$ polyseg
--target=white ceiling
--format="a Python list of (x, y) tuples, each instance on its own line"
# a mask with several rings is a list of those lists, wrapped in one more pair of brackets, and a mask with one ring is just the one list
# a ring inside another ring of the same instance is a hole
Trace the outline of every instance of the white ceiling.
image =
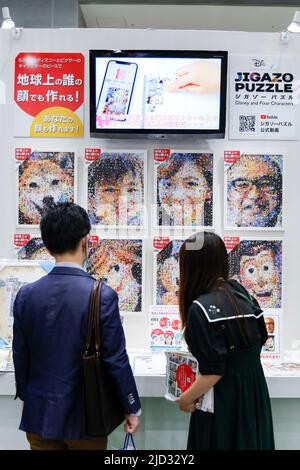
[[(86, 25), (90, 28), (135, 28), (174, 29), (230, 30), (263, 32), (284, 30), (291, 21), (296, 7), (273, 7), (251, 6), (224, 6), (202, 5), (138, 5), (112, 4), (90, 5), (80, 5)], [(298, 8), (300, 11), (300, 4)]]

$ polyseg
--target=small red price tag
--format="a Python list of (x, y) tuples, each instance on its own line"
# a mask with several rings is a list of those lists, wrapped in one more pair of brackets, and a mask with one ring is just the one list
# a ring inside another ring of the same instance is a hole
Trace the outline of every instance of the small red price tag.
[(224, 151), (224, 162), (229, 164), (233, 164), (234, 163), (239, 159), (240, 155), (240, 151), (232, 150), (228, 151)]
[(21, 234), (17, 233), (19, 234), (14, 234), (14, 246), (19, 247), (25, 246), (29, 241), (30, 239), (30, 234)]
[(154, 160), (159, 163), (165, 161), (168, 157), (169, 159), (170, 153), (170, 149), (155, 149), (154, 152)]
[(19, 161), (23, 161), (27, 159), (31, 154), (31, 149), (29, 148), (16, 148), (15, 151), (15, 159)]
[(89, 161), (93, 161), (98, 159), (101, 153), (101, 149), (97, 148), (85, 148), (85, 157), (84, 155), (85, 160)]
[(96, 247), (99, 241), (99, 236), (95, 235), (91, 236), (90, 236), (88, 241), (89, 245), (89, 248), (92, 249)]
[(153, 242), (153, 247), (158, 250), (162, 250), (170, 241), (170, 238), (168, 237), (154, 237)]
[(227, 251), (231, 251), (233, 249), (238, 245), (240, 241), (240, 237), (224, 237), (224, 243), (226, 247)]

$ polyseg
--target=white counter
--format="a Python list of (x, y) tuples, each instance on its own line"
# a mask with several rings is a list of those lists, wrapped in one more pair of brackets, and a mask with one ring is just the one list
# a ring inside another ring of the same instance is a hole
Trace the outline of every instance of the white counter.
[[(180, 412), (178, 408), (163, 398), (165, 393), (165, 377), (161, 375), (136, 375), (136, 382), (141, 398), (143, 411), (141, 428), (137, 438), (138, 449), (165, 449), (176, 450), (185, 449), (189, 422), (188, 414)], [(276, 448), (284, 450), (291, 449), (300, 450), (300, 376), (292, 377), (280, 377), (267, 377), (271, 400), (275, 436)], [(18, 430), (22, 412), (22, 402), (14, 399), (15, 387), (13, 373), (0, 374), (0, 450), (15, 450), (28, 449), (28, 443), (24, 432)], [(110, 436), (109, 449), (120, 447), (125, 439), (122, 426)]]
[[(300, 375), (289, 377), (285, 376), (279, 377), (266, 377), (270, 395), (271, 398), (300, 398)], [(165, 376), (159, 375), (136, 375), (135, 377), (140, 397), (150, 397), (155, 398), (164, 397), (165, 393)], [(15, 382), (13, 373), (4, 373), (0, 375), (0, 396), (14, 396), (15, 392)]]

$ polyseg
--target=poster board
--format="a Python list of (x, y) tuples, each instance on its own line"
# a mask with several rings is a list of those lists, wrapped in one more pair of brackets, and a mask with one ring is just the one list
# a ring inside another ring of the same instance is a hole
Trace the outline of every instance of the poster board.
[(284, 163), (285, 159), (282, 154), (256, 153), (241, 152), (240, 150), (224, 151), (224, 226), (225, 230), (253, 231), (255, 230), (266, 231), (282, 231), (284, 228), (284, 222), (285, 210), (284, 203), (285, 199), (284, 194)]
[(143, 150), (107, 150), (96, 148), (85, 148), (85, 161), (84, 176), (86, 188), (86, 207), (93, 227), (99, 229), (114, 229), (118, 228), (129, 229), (140, 229), (145, 228), (146, 223), (145, 204), (147, 196), (147, 152)]
[(277, 360), (280, 356), (282, 343), (281, 337), (283, 318), (283, 239), (278, 238), (260, 237), (255, 238), (249, 237), (224, 237), (224, 241), (228, 252), (230, 271), (230, 278), (234, 279), (243, 285), (246, 289), (258, 302), (264, 314), (268, 336), (267, 342), (263, 348), (262, 353), (263, 357), (268, 357)]
[(181, 228), (189, 229), (196, 228), (198, 229), (206, 227), (213, 228), (214, 220), (214, 158), (213, 153), (207, 151), (195, 150), (154, 149), (154, 199), (155, 209), (153, 212), (153, 226), (156, 228)]
[(30, 228), (34, 228), (38, 227), (42, 216), (51, 204), (59, 202), (77, 202), (77, 159), (75, 151), (43, 150), (37, 150), (25, 149), (29, 152), (22, 152), (23, 149), (15, 149), (16, 173), (16, 186), (17, 194), (16, 223), (17, 227)]

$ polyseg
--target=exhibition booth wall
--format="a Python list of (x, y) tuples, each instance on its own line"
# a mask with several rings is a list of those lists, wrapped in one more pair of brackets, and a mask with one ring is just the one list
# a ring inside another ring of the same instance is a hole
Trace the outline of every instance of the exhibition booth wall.
[[(297, 140), (260, 140), (228, 139), (231, 113), (228, 95), (227, 104), (227, 126), (225, 138), (220, 140), (189, 137), (160, 140), (143, 139), (110, 140), (90, 138), (89, 129), (89, 49), (197, 50), (228, 51), (229, 76), (232, 65), (238, 56), (277, 56), (284, 62), (290, 59), (293, 68), (299, 59), (300, 36), (292, 34), (288, 44), (280, 42), (280, 33), (252, 33), (217, 31), (176, 31), (108, 29), (42, 29), (44, 30), (23, 30), (19, 38), (12, 37), (11, 31), (0, 31), (0, 152), (1, 156), (0, 189), (0, 208), (1, 220), (0, 243), (0, 259), (15, 259), (14, 235), (24, 233), (38, 234), (38, 228), (23, 229), (17, 226), (17, 173), (15, 150), (27, 148), (37, 152), (74, 152), (77, 157), (77, 202), (86, 207), (86, 149), (99, 149), (107, 151), (144, 151), (145, 167), (145, 202), (149, 209), (150, 221), (148, 229), (136, 229), (132, 236), (143, 239), (143, 255), (142, 308), (140, 312), (125, 313), (123, 321), (128, 350), (140, 352), (149, 349), (150, 339), (149, 308), (154, 302), (154, 265), (153, 234), (151, 230), (151, 207), (154, 200), (155, 182), (154, 149), (173, 149), (214, 155), (214, 179), (213, 228), (220, 236), (283, 240), (282, 277), (282, 307), (279, 314), (282, 318), (280, 341), (280, 354), (300, 344), (300, 320), (297, 303), (300, 256), (298, 246), (300, 223), (298, 215), (300, 198), (297, 193), (300, 165), (299, 157), (300, 145)], [(18, 54), (27, 52), (83, 53), (85, 60), (85, 85), (83, 111), (84, 136), (75, 138), (57, 138), (17, 137), (19, 121), (14, 106), (14, 80), (15, 60)], [(224, 230), (224, 154), (230, 152), (238, 151), (242, 154), (282, 155), (284, 163), (283, 197), (284, 201), (284, 230), (269, 229), (265, 232), (254, 229), (250, 231)], [(176, 449), (185, 448), (188, 423), (188, 417), (178, 412), (175, 405), (164, 400), (162, 391), (157, 392), (149, 385), (150, 392), (143, 385), (143, 424), (139, 439), (139, 448), (156, 449)], [(294, 384), (283, 379), (280, 395), (275, 386), (271, 394), (277, 448), (300, 448), (300, 388), (296, 377)], [(0, 373), (0, 449), (27, 448), (23, 433), (17, 430), (21, 409), (21, 403), (13, 400), (13, 377)], [(122, 438), (120, 429), (111, 438), (110, 447), (120, 447)], [(191, 232), (185, 231), (171, 233), (171, 238), (183, 238)], [(294, 387), (293, 399), (288, 392)], [(121, 230), (117, 234), (127, 237)], [(147, 384), (153, 379), (148, 375)], [(104, 231), (109, 239), (111, 233)], [(97, 235), (99, 231), (93, 230), (93, 234)], [(162, 388), (162, 381), (157, 386)]]

